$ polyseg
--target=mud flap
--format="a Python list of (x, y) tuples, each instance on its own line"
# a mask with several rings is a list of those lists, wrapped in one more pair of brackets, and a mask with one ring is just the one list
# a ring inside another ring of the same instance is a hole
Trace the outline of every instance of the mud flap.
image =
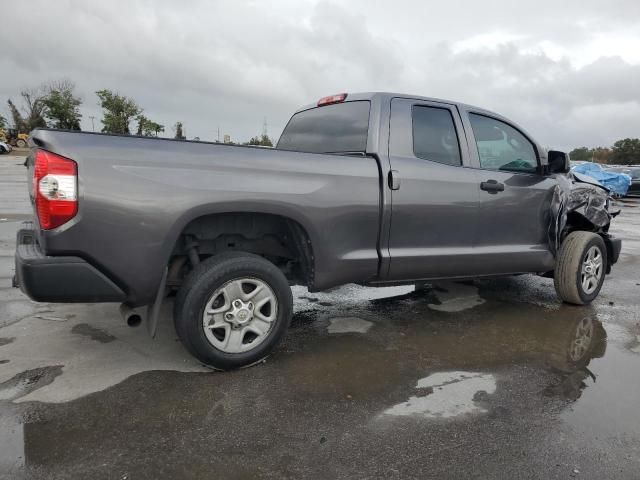
[(147, 331), (152, 338), (155, 338), (157, 330), (158, 320), (160, 311), (165, 295), (165, 291), (168, 272), (168, 268), (165, 267), (163, 274), (156, 296), (154, 303), (147, 308), (146, 323)]

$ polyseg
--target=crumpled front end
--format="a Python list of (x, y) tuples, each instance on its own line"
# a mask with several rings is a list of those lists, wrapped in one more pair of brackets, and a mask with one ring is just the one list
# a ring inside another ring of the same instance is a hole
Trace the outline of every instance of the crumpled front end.
[(606, 235), (611, 221), (620, 211), (610, 211), (610, 192), (604, 187), (581, 175), (569, 173), (565, 176), (557, 176), (558, 184), (555, 189), (551, 203), (551, 224), (549, 230), (549, 244), (554, 255), (557, 253), (565, 236), (573, 230), (587, 230)]

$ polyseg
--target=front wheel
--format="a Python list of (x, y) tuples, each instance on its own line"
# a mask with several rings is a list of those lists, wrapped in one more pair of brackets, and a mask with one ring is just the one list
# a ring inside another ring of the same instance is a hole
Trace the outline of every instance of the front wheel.
[(178, 293), (174, 307), (174, 320), (179, 339), (194, 356), (207, 365), (220, 370), (228, 370), (253, 364), (265, 358), (282, 339), (290, 322), (292, 311), (292, 295), (287, 279), (275, 265), (261, 257), (247, 253), (233, 253), (218, 254), (199, 264), (188, 276)]
[(561, 300), (568, 303), (579, 305), (588, 304), (597, 297), (604, 281), (607, 258), (606, 248), (603, 239), (598, 235), (590, 232), (580, 231), (570, 232), (565, 239), (558, 254), (554, 276), (554, 283), (556, 291)]
[(27, 142), (23, 139), (18, 139), (16, 142), (16, 146), (20, 148), (24, 148), (27, 146)]

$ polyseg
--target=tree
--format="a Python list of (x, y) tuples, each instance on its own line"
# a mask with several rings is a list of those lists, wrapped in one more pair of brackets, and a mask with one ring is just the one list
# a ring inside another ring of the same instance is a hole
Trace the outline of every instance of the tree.
[(8, 102), (9, 109), (11, 113), (15, 128), (22, 133), (27, 133), (36, 128), (46, 127), (47, 125), (44, 115), (46, 108), (44, 101), (46, 96), (46, 92), (43, 87), (23, 90), (20, 94), (22, 98), (22, 113), (10, 98)]
[(640, 139), (636, 138), (632, 139), (630, 138), (626, 138), (621, 140), (616, 141), (613, 146), (611, 160), (616, 164), (627, 165), (640, 164)]
[(587, 147), (580, 147), (574, 149), (569, 153), (571, 160), (590, 161), (592, 157), (591, 149)]
[(592, 157), (595, 162), (603, 164), (607, 164), (611, 163), (611, 159), (613, 153), (611, 149), (607, 147), (597, 147), (592, 150)]
[(262, 134), (260, 137), (256, 136), (251, 138), (249, 141), (244, 144), (246, 145), (255, 145), (273, 147), (273, 143), (272, 141), (267, 134)]
[(56, 128), (74, 130), (81, 130), (80, 125), (80, 120), (82, 116), (79, 111), (79, 107), (82, 103), (80, 99), (74, 96), (75, 85), (71, 81), (65, 80), (50, 83), (47, 87), (48, 93), (43, 100), (46, 110), (44, 114), (50, 122), (50, 126)]
[(5, 117), (1, 115), (0, 116), (0, 129), (5, 129), (7, 126), (7, 121)]
[(591, 161), (605, 164), (609, 163), (612, 155), (612, 149), (605, 147), (598, 147), (592, 148), (584, 147), (580, 147), (573, 150), (569, 153), (571, 160)]
[(175, 124), (174, 128), (175, 132), (175, 139), (185, 140), (187, 138), (186, 137), (183, 132), (183, 123), (179, 121)]
[(150, 120), (143, 115), (138, 115), (137, 119), (138, 123), (138, 126), (136, 134), (140, 136), (158, 136), (158, 132), (164, 132), (164, 126)]
[(142, 109), (137, 105), (133, 99), (118, 94), (106, 89), (95, 92), (99, 98), (104, 112), (102, 121), (103, 125), (102, 132), (120, 134), (130, 134), (129, 125), (132, 119), (142, 113)]

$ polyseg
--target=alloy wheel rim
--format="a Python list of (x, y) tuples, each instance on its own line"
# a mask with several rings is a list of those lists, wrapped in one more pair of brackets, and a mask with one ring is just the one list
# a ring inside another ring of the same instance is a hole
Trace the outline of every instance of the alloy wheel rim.
[(270, 334), (276, 319), (278, 304), (276, 295), (266, 282), (260, 279), (247, 277), (230, 280), (217, 289), (210, 297), (205, 306), (203, 314), (202, 323), (205, 335), (210, 344), (220, 351), (227, 353), (242, 353), (252, 350), (262, 343)]
[(593, 293), (598, 286), (603, 272), (603, 256), (600, 248), (594, 245), (595, 246), (590, 247), (585, 256), (581, 268), (581, 285), (584, 293), (589, 294)]

